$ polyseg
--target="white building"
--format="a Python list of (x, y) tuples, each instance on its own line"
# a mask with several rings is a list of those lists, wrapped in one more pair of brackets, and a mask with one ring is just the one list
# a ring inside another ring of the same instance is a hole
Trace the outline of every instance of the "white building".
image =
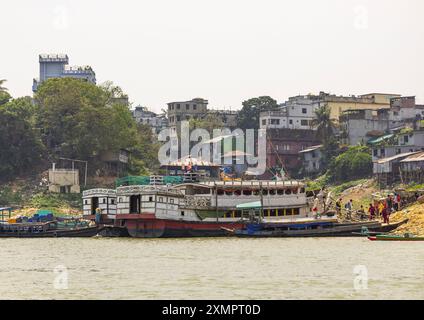
[(281, 105), (279, 110), (261, 112), (260, 117), (260, 129), (276, 129), (280, 128), (297, 129), (314, 129), (312, 123), (312, 122), (315, 117), (315, 112), (319, 107), (319, 97), (312, 95), (298, 95), (300, 96), (290, 97), (289, 100)]

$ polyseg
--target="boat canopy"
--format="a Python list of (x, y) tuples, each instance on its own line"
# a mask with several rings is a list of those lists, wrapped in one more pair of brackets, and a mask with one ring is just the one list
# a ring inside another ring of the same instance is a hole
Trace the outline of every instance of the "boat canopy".
[(255, 202), (251, 202), (239, 204), (235, 207), (238, 209), (250, 209), (261, 208), (262, 206), (261, 201), (253, 201)]

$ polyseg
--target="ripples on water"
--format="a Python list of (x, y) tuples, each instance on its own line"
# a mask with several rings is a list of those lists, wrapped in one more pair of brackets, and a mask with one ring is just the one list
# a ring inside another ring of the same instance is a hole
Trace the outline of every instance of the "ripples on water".
[[(424, 299), (424, 247), (422, 243), (371, 242), (364, 238), (274, 239), (200, 238), (186, 239), (76, 238), (72, 239), (0, 239), (0, 299)], [(368, 273), (368, 289), (356, 291), (353, 285), (355, 276), (353, 268), (357, 265), (365, 265)], [(59, 266), (65, 266), (68, 274), (68, 289), (54, 289), (60, 274), (53, 271)]]

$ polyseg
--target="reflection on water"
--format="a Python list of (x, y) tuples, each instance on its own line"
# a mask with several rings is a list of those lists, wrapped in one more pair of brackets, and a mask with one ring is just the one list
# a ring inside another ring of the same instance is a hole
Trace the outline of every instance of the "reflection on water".
[[(169, 239), (77, 238), (73, 239), (0, 239), (0, 299), (200, 299), (424, 299), (424, 247), (422, 243), (371, 242), (363, 238), (275, 239), (200, 238), (192, 239)], [(354, 284), (358, 276), (355, 272), (355, 266), (364, 266), (368, 278), (367, 289), (355, 290)]]

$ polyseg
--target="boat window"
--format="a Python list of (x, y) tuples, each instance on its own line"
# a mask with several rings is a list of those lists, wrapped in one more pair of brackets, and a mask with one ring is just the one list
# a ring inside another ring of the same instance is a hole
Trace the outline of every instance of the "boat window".
[(298, 193), (298, 189), (296, 188), (297, 189), (293, 189), (293, 194), (297, 194)]
[(241, 195), (241, 190), (235, 190), (234, 193), (234, 195), (239, 196)]
[(257, 196), (260, 195), (260, 190), (253, 190), (253, 195)]
[(172, 204), (174, 204), (174, 199), (172, 198), (168, 200), (170, 201), (169, 202)]
[(115, 199), (111, 199), (111, 204), (114, 205), (115, 203)]
[(269, 195), (275, 195), (276, 194), (276, 190), (274, 189), (270, 189), (269, 191)]
[(107, 203), (106, 202), (106, 198), (103, 198), (103, 204)]
[(303, 186), (300, 190), (300, 193), (305, 193), (305, 189)]
[(250, 190), (243, 190), (243, 195), (248, 196), (252, 195), (252, 191)]
[(151, 195), (149, 198), (149, 202), (153, 202), (153, 197)]
[(234, 193), (230, 190), (226, 190), (225, 193), (225, 195), (230, 196), (234, 195), (232, 194)]
[(223, 195), (224, 193), (225, 192), (221, 189), (218, 189), (217, 192), (218, 195)]
[(268, 189), (263, 189), (262, 192), (263, 195), (268, 195)]
[(278, 189), (277, 192), (278, 195), (284, 195), (284, 189)]
[(270, 212), (270, 216), (275, 217), (276, 215), (277, 214), (275, 209), (271, 209)]
[(299, 208), (296, 208), (292, 209), (292, 214), (295, 215), (299, 215), (300, 213), (300, 209)]
[(86, 206), (88, 204), (88, 200), (85, 200), (84, 203)]
[(292, 194), (292, 190), (288, 189), (285, 191), (286, 196), (287, 195), (288, 195)]

